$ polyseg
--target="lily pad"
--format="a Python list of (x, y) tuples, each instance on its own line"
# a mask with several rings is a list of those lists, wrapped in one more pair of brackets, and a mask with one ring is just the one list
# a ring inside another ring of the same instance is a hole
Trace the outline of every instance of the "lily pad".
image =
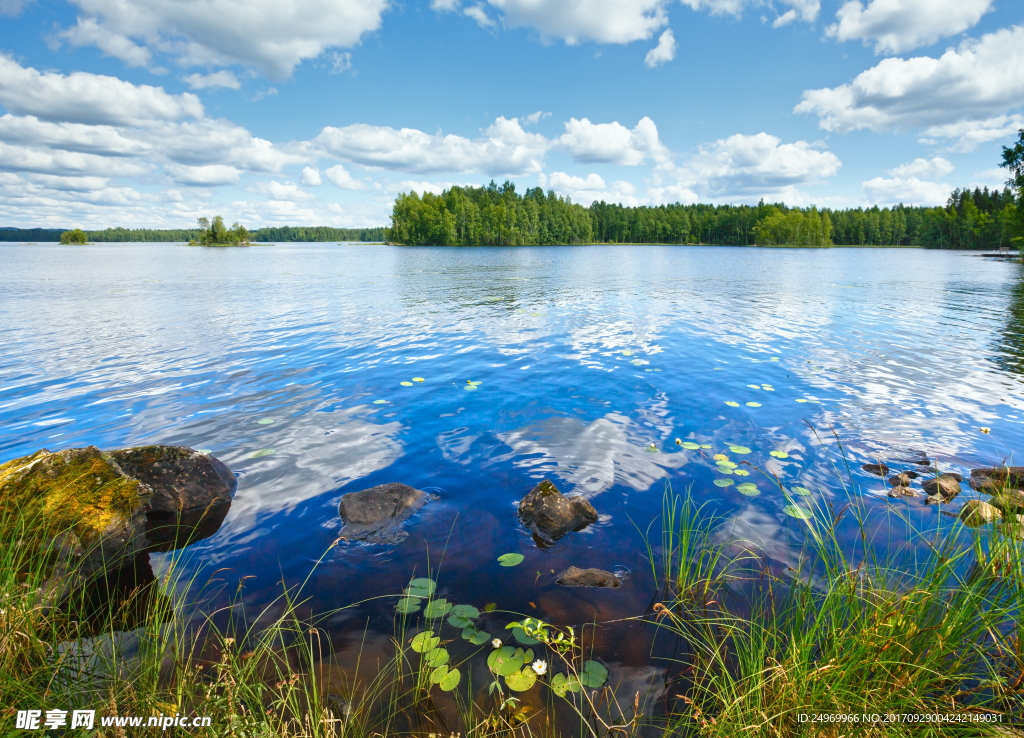
[(479, 389), (476, 385), (468, 384), (463, 387), (465, 391), (475, 391)]
[(746, 470), (737, 468), (738, 469), (734, 469), (732, 473), (736, 475), (743, 476), (749, 476), (750, 472)]
[(657, 447), (655, 444), (651, 444), (646, 447), (645, 451), (649, 453), (657, 453), (658, 451)]
[(388, 401), (384, 400), (377, 400), (373, 401), (373, 404), (384, 404)]
[(502, 567), (513, 567), (518, 565), (523, 562), (525, 558), (524, 555), (517, 553), (507, 553), (498, 557), (497, 560)]
[(733, 407), (740, 407), (739, 403), (731, 401), (727, 401), (724, 403), (728, 406)]
[(428, 578), (416, 578), (411, 581), (407, 587), (405, 592), (407, 596), (412, 597), (426, 598), (431, 596), (436, 590), (436, 583), (432, 580)]
[(432, 650), (438, 646), (440, 642), (440, 638), (436, 636), (430, 631), (423, 631), (414, 636), (411, 642), (411, 648), (418, 653), (426, 653)]
[(770, 455), (776, 458), (783, 459), (790, 457), (787, 452), (779, 450), (774, 450), (770, 452)]
[(438, 685), (441, 690), (447, 692), (453, 691), (459, 685), (461, 678), (461, 674), (458, 668), (453, 668), (449, 669), (447, 666), (443, 665), (436, 668), (431, 674), (430, 681)]
[(718, 472), (724, 474), (729, 475), (733, 474), (733, 469), (729, 467), (723, 466), (718, 466), (717, 469)]
[(712, 458), (717, 461), (727, 461), (729, 460), (727, 455), (719, 453), (720, 454), (714, 454)]
[(414, 386), (412, 382), (407, 381), (404, 381), (400, 382), (401, 386), (404, 386), (409, 387)]
[(275, 449), (262, 449), (255, 452), (250, 456), (253, 458), (260, 458), (272, 455), (275, 453)]
[(624, 350), (620, 353), (625, 356), (631, 356), (633, 352), (629, 350)]
[(799, 486), (795, 486), (791, 488), (791, 492), (796, 495), (801, 496), (811, 496), (811, 491), (805, 487)]
[(798, 403), (806, 403), (809, 401), (808, 400), (803, 398), (799, 398), (795, 400)]
[(467, 380), (467, 384), (471, 386), (478, 386), (482, 384), (482, 381), (475, 381)]
[(530, 667), (526, 667), (505, 677), (506, 685), (512, 690), (518, 692), (525, 692), (532, 688), (536, 683), (537, 679), (537, 675)]
[(420, 377), (414, 377), (413, 380), (415, 382), (422, 383), (425, 381), (424, 378)]
[(702, 449), (711, 449), (713, 445), (709, 444), (701, 444), (700, 447)]
[(796, 505), (787, 505), (783, 507), (783, 512), (787, 515), (798, 519), (807, 520), (812, 519), (812, 514), (807, 510)]
[(738, 466), (735, 462), (733, 462), (726, 460), (720, 460), (716, 462), (716, 463), (719, 468), (734, 469)]
[(474, 619), (480, 616), (480, 611), (475, 607), (471, 605), (466, 605), (455, 605), (452, 609), (450, 614), (453, 616)]
[(411, 597), (403, 597), (396, 603), (395, 610), (401, 614), (411, 614), (420, 611), (420, 602), (419, 598)]
[(578, 679), (574, 676), (567, 677), (564, 673), (559, 673), (552, 678), (550, 685), (555, 694), (560, 697), (565, 697), (566, 693), (570, 691), (574, 693), (579, 693), (581, 686)]
[(583, 686), (589, 689), (598, 689), (607, 681), (608, 675), (608, 671), (604, 666), (594, 660), (589, 660), (584, 663), (584, 668), (580, 675), (580, 681)]
[(774, 387), (771, 385), (764, 384), (761, 388), (765, 391), (774, 391)]
[(631, 363), (635, 366), (642, 366), (644, 363), (644, 361), (637, 359), (631, 361)]
[(749, 407), (761, 407), (761, 404), (756, 402), (748, 402), (745, 404)]
[(529, 636), (526, 633), (521, 627), (514, 627), (512, 631), (514, 638), (521, 644), (527, 646), (538, 644), (540, 641)]
[(430, 601), (424, 610), (424, 616), (429, 619), (435, 619), (444, 617), (451, 610), (452, 605), (444, 599)]
[(267, 425), (272, 424), (276, 421), (275, 420), (271, 418), (263, 418), (257, 421), (257, 423), (261, 425)]
[(737, 485), (737, 491), (746, 496), (758, 496), (760, 493), (756, 485), (750, 481)]
[(713, 483), (717, 486), (724, 488), (734, 484), (734, 481), (730, 479), (715, 479)]
[(437, 667), (449, 663), (450, 659), (450, 655), (446, 648), (440, 647), (435, 647), (425, 654), (424, 659), (427, 666), (432, 667)]
[(493, 650), (487, 659), (488, 668), (493, 672), (501, 676), (507, 676), (521, 669), (524, 663), (523, 654), (510, 646), (505, 646)]
[(462, 638), (474, 645), (481, 645), (490, 640), (491, 636), (489, 633), (479, 630), (472, 626), (463, 629), (462, 634)]
[(682, 447), (689, 450), (696, 450), (700, 449), (700, 444), (692, 442), (682, 442)]
[(751, 449), (747, 447), (735, 445), (730, 445), (729, 447), (731, 452), (738, 454), (743, 455), (751, 453)]
[(771, 361), (775, 362), (780, 361), (780, 357), (770, 357), (769, 361)]
[(757, 389), (761, 389), (760, 385), (754, 384), (749, 384), (745, 386), (749, 387), (747, 388)]
[(472, 626), (474, 620), (463, 616), (452, 615), (448, 617), (447, 622), (453, 627), (460, 628), (464, 628)]

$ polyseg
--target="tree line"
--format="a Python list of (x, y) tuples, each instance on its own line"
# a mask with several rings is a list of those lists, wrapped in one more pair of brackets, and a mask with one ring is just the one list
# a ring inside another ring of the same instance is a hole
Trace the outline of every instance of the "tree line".
[(680, 204), (632, 207), (600, 201), (585, 207), (538, 187), (519, 195), (510, 180), (499, 186), (493, 181), (481, 188), (453, 186), (440, 194), (407, 192), (396, 198), (386, 239), (392, 243), (415, 245), (512, 245), (598, 243), (636, 243), (823, 246), (828, 245), (911, 246), (934, 248), (989, 249), (1012, 246), (1022, 226), (1012, 190), (956, 189), (943, 207), (905, 206), (839, 209), (796, 208), (780, 203), (749, 205)]
[[(341, 241), (378, 242), (384, 240), (385, 227), (358, 228), (308, 227), (284, 227), (267, 227), (249, 231), (249, 241), (254, 242), (320, 242)], [(146, 229), (109, 228), (101, 230), (83, 230), (89, 242), (180, 242), (199, 241), (203, 235), (203, 228), (167, 229)], [(68, 228), (56, 228), (52, 229), (36, 228), (24, 229), (5, 227), (0, 229), (0, 242), (57, 242)]]

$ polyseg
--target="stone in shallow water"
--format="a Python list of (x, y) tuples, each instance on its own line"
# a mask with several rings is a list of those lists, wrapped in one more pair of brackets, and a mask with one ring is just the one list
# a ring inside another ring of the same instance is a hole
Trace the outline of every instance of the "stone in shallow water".
[(427, 493), (402, 483), (387, 483), (364, 490), (344, 495), (339, 505), (339, 513), (344, 523), (341, 533), (347, 539), (364, 541), (369, 543), (394, 544), (406, 539), (408, 534), (402, 527), (402, 523), (431, 500)]
[(884, 476), (889, 473), (889, 467), (883, 463), (871, 463), (862, 465), (862, 469), (867, 472), (879, 476)]
[(533, 488), (519, 503), (518, 512), (521, 522), (546, 543), (551, 543), (573, 531), (579, 530), (598, 520), (598, 514), (589, 502), (579, 497), (570, 498), (565, 496), (547, 478)]
[(556, 577), (556, 583), (563, 586), (572, 587), (591, 587), (618, 588), (621, 584), (620, 578), (614, 574), (600, 569), (594, 568), (581, 569), (575, 566), (571, 566)]
[(894, 487), (900, 486), (907, 487), (911, 485), (913, 479), (916, 478), (917, 474), (913, 472), (904, 472), (893, 476), (888, 479), (889, 484)]
[(961, 509), (959, 517), (965, 524), (974, 527), (999, 521), (1002, 517), (1000, 511), (992, 505), (986, 502), (978, 500), (968, 500)]
[(952, 474), (942, 474), (934, 478), (928, 479), (922, 482), (922, 487), (927, 494), (932, 495), (939, 494), (947, 500), (951, 500), (961, 493), (961, 488), (958, 480)]
[(991, 504), (1008, 514), (1024, 513), (1024, 491), (1015, 489), (1005, 489), (992, 497)]
[(892, 498), (909, 497), (917, 497), (919, 493), (915, 490), (907, 486), (898, 485), (891, 488), (888, 493), (888, 496)]

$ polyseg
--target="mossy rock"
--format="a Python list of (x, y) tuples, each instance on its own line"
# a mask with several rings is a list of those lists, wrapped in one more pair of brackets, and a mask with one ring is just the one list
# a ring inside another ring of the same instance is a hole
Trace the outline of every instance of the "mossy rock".
[(518, 509), (520, 520), (545, 543), (551, 543), (573, 531), (577, 531), (598, 520), (598, 513), (588, 501), (580, 497), (569, 498), (562, 494), (550, 480), (545, 479), (538, 484), (520, 501)]

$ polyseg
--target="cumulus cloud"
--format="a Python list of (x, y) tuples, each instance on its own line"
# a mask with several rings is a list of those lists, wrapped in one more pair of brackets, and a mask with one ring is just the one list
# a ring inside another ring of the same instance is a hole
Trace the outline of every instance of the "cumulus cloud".
[(549, 117), (553, 114), (550, 112), (537, 111), (529, 115), (524, 118), (524, 121), (529, 124), (535, 124), (541, 120), (545, 118)]
[(640, 203), (635, 196), (636, 192), (636, 187), (630, 183), (621, 180), (613, 182), (609, 188), (604, 179), (595, 173), (591, 173), (585, 178), (570, 175), (563, 172), (555, 172), (542, 182), (542, 186), (546, 186), (560, 194), (569, 196), (574, 202), (585, 205), (589, 205), (596, 201), (614, 202), (634, 207)]
[(680, 166), (664, 165), (656, 169), (655, 186), (648, 192), (655, 200), (692, 202), (700, 198), (720, 200), (755, 200), (760, 197), (783, 197), (788, 202), (796, 203), (804, 200), (797, 187), (804, 185), (820, 184), (824, 178), (835, 175), (841, 166), (840, 160), (833, 154), (805, 141), (783, 144), (779, 138), (763, 132), (755, 135), (737, 134), (704, 146)]
[(571, 45), (586, 41), (619, 44), (648, 39), (659, 29), (667, 24), (666, 0), (488, 0), (489, 4), (503, 11), (506, 26), (512, 27), (531, 27), (545, 36), (562, 39)]
[(34, 116), (43, 120), (91, 124), (140, 125), (160, 121), (171, 121), (203, 116), (203, 108), (198, 98), (193, 94), (170, 95), (161, 88), (147, 85), (134, 85), (114, 77), (82, 72), (65, 75), (50, 72), (42, 73), (31, 67), (25, 68), (5, 55), (0, 55), (0, 101), (11, 113)]
[(274, 180), (267, 182), (258, 182), (253, 184), (246, 188), (249, 191), (267, 196), (269, 200), (290, 201), (305, 201), (316, 200), (315, 196), (301, 189), (294, 182), (281, 182)]
[(70, 151), (118, 157), (139, 156), (151, 150), (151, 146), (128, 135), (120, 128), (103, 125), (88, 125), (76, 123), (57, 123), (39, 120), (33, 116), (17, 116), (6, 114), (0, 117), (0, 141), (56, 148)]
[(887, 172), (892, 175), (899, 178), (914, 178), (936, 180), (952, 172), (955, 167), (947, 160), (939, 156), (929, 160), (918, 158), (912, 162), (895, 167)]
[(484, 133), (483, 137), (474, 140), (454, 135), (428, 134), (412, 128), (397, 129), (363, 124), (356, 124), (340, 128), (326, 127), (312, 142), (312, 146), (323, 155), (354, 162), (365, 166), (420, 173), (482, 173), (494, 176), (533, 173), (541, 171), (544, 156), (551, 144), (544, 136), (524, 131), (516, 118), (508, 120), (500, 116)]
[(992, 122), (1024, 103), (1024, 25), (984, 35), (980, 40), (967, 40), (938, 57), (891, 58), (860, 74), (851, 82), (837, 87), (805, 91), (794, 112), (817, 114), (821, 127), (828, 131), (846, 132), (865, 128), (875, 131), (928, 127), (924, 135), (958, 137), (961, 146), (970, 146), (971, 137), (992, 129)]
[(672, 29), (667, 29), (660, 37), (657, 46), (650, 50), (645, 57), (645, 63), (649, 68), (654, 68), (674, 59), (676, 50), (676, 43)]
[(496, 26), (495, 21), (489, 17), (484, 9), (480, 4), (463, 9), (463, 14), (472, 19), (482, 28), (492, 28)]
[(866, 44), (874, 43), (875, 54), (890, 53), (894, 54), (936, 42), (940, 39), (960, 33), (974, 26), (986, 12), (991, 11), (993, 0), (870, 0), (866, 7), (858, 0), (851, 0), (840, 7), (836, 16), (839, 21), (826, 28), (826, 35), (840, 41), (861, 40)]
[[(133, 40), (150, 52), (155, 49), (168, 52), (182, 66), (240, 64), (257, 68), (273, 78), (286, 78), (303, 59), (315, 58), (331, 47), (351, 47), (380, 26), (382, 15), (389, 5), (388, 0), (210, 0), (183, 4), (177, 0), (73, 0), (83, 12), (78, 26), (62, 36), (71, 43), (100, 45), (104, 52), (119, 56), (115, 49), (102, 47), (105, 38)], [(131, 52), (125, 60), (134, 63), (142, 58), (140, 52)]]
[(955, 143), (950, 148), (957, 152), (968, 152), (973, 150), (980, 144), (1015, 134), (1019, 129), (1024, 128), (1024, 116), (1018, 114), (997, 116), (983, 121), (972, 120), (930, 127), (923, 132), (925, 136), (918, 140), (926, 144), (936, 144), (938, 139), (954, 139)]
[(321, 186), (323, 182), (320, 173), (316, 168), (306, 167), (302, 171), (300, 181), (301, 184), (308, 186)]
[[(695, 11), (707, 11), (714, 15), (731, 15), (737, 17), (741, 16), (746, 7), (764, 5), (763, 0), (681, 0), (682, 4), (688, 6)], [(820, 0), (782, 0), (781, 4), (791, 8), (780, 16), (773, 22), (773, 27), (779, 27), (798, 20), (810, 23), (817, 19), (820, 9)]]
[(326, 175), (333, 185), (342, 189), (355, 190), (367, 188), (365, 183), (355, 180), (351, 175), (341, 164), (330, 167), (324, 171)]
[(557, 139), (556, 144), (562, 149), (570, 153), (576, 162), (597, 163), (611, 163), (628, 166), (637, 166), (649, 157), (658, 162), (666, 161), (671, 154), (660, 141), (656, 125), (650, 118), (644, 116), (632, 130), (617, 122), (597, 124), (592, 123), (586, 118), (579, 120), (573, 118), (565, 124), (566, 133)]
[(932, 206), (945, 204), (952, 188), (946, 184), (922, 180), (916, 177), (896, 177), (889, 179), (879, 177), (862, 183), (862, 189), (870, 203), (882, 206), (888, 206), (899, 204)]
[(17, 16), (32, 0), (0, 0), (0, 16)]
[(0, 170), (30, 172), (34, 173), (69, 176), (87, 175), (107, 177), (126, 176), (144, 176), (151, 172), (153, 168), (132, 160), (72, 151), (52, 150), (47, 148), (18, 145), (0, 142)]
[(240, 89), (241, 83), (233, 72), (226, 70), (221, 70), (216, 72), (205, 74), (194, 73), (183, 77), (182, 80), (192, 88), (196, 90), (216, 88)]
[(241, 171), (231, 165), (215, 164), (193, 166), (174, 163), (164, 164), (164, 170), (175, 183), (191, 186), (218, 186), (239, 184)]
[(60, 32), (57, 37), (59, 40), (68, 42), (71, 46), (80, 46), (93, 45), (99, 48), (105, 56), (112, 56), (120, 59), (130, 66), (136, 67), (148, 65), (151, 60), (151, 52), (146, 48), (138, 45), (125, 36), (102, 29), (95, 18), (85, 18), (79, 17), (76, 25)]

